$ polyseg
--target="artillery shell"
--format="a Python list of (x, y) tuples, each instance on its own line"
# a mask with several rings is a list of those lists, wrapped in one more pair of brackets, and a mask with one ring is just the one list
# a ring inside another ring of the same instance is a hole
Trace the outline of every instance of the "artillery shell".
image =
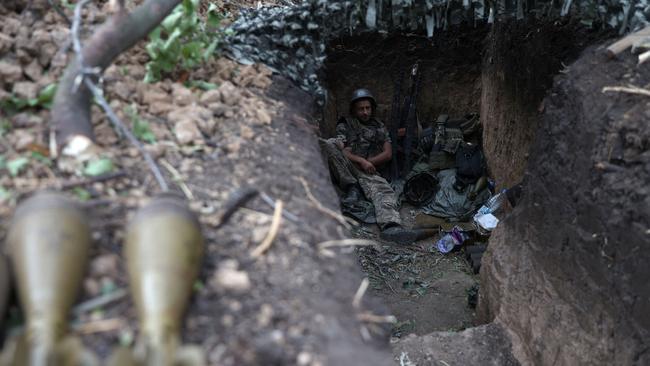
[(140, 322), (140, 329), (144, 342), (149, 347), (160, 350), (172, 350), (177, 345), (181, 327), (181, 320), (191, 294), (192, 288), (200, 267), (203, 253), (203, 239), (198, 221), (183, 201), (183, 200), (167, 193), (154, 198), (150, 203), (138, 211), (128, 227), (125, 252), (131, 289)]
[(15, 213), (7, 239), (7, 245), (12, 267), (15, 273), (20, 302), (26, 317), (27, 342), (31, 350), (32, 358), (46, 358), (57, 342), (63, 339), (67, 326), (67, 315), (78, 293), (87, 261), (91, 237), (89, 227), (83, 212), (69, 199), (56, 193), (47, 192), (34, 195), (19, 206)]

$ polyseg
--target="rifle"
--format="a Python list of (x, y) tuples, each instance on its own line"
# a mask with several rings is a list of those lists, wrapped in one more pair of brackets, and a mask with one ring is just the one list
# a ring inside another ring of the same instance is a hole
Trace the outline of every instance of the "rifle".
[(391, 182), (395, 182), (399, 178), (398, 149), (398, 130), (400, 126), (401, 118), (400, 110), (401, 98), (401, 87), (404, 71), (402, 70), (399, 74), (398, 79), (395, 84), (391, 112), (391, 120), (390, 137), (392, 144), (391, 167)]
[(405, 159), (404, 168), (401, 175), (405, 176), (409, 173), (412, 167), (411, 156), (413, 149), (417, 143), (417, 121), (416, 108), (418, 92), (420, 87), (421, 77), (418, 71), (418, 63), (416, 62), (413, 67), (411, 73), (411, 91), (408, 100), (408, 111), (405, 122), (406, 126), (406, 134), (404, 142), (404, 151)]

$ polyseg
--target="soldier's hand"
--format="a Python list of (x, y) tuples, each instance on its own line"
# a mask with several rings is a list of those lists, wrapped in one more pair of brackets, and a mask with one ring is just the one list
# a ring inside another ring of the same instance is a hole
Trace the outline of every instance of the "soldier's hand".
[(376, 169), (374, 165), (370, 162), (366, 160), (363, 160), (361, 163), (361, 167), (363, 171), (369, 174), (374, 174), (376, 173)]

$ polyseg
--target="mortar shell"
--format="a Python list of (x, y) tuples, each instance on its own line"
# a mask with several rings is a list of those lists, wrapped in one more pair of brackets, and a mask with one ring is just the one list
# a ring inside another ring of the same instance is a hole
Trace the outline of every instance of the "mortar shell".
[(155, 347), (168, 345), (172, 342), (177, 342), (180, 332), (182, 316), (186, 307), (201, 264), (203, 252), (203, 239), (198, 221), (181, 198), (167, 194), (156, 197), (147, 205), (139, 210), (131, 222), (127, 232), (125, 254), (127, 262), (131, 290), (140, 322), (141, 334), (149, 345)]
[(16, 280), (19, 297), (27, 323), (27, 341), (34, 350), (49, 349), (64, 336), (67, 326), (67, 315), (77, 296), (88, 258), (91, 237), (89, 227), (83, 212), (72, 200), (56, 193), (44, 192), (35, 195), (23, 202), (16, 210), (7, 237), (7, 248)]

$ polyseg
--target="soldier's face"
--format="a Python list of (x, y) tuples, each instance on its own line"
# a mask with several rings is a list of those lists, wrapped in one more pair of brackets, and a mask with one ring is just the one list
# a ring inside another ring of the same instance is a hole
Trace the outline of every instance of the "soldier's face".
[(372, 106), (370, 101), (368, 100), (362, 100), (355, 103), (354, 106), (355, 117), (359, 119), (359, 120), (363, 122), (367, 122), (370, 118), (372, 114)]

